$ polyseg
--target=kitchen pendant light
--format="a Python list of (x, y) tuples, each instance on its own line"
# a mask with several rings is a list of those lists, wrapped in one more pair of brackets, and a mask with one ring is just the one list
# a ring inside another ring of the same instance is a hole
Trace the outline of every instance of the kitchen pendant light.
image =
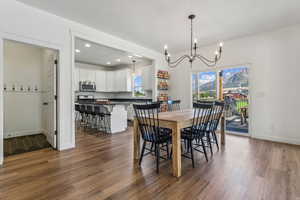
[(132, 74), (133, 78), (135, 75), (135, 71), (136, 69), (135, 68), (136, 60), (133, 59), (132, 62)]

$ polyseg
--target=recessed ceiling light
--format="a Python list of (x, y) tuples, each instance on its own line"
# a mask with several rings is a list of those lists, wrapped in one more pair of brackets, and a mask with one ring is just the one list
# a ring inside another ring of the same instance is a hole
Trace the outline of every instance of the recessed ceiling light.
[(105, 63), (108, 65), (109, 65), (112, 63), (110, 62)]
[(90, 46), (91, 48), (91, 44), (87, 43), (86, 42), (85, 47), (89, 48)]
[(134, 55), (134, 56), (139, 58), (143, 57), (141, 56), (137, 54)]
[(76, 54), (77, 53), (80, 53), (80, 50), (79, 49), (75, 49)]
[(134, 57), (130, 55), (128, 57), (130, 58)]
[(121, 59), (116, 59), (117, 62), (121, 62)]

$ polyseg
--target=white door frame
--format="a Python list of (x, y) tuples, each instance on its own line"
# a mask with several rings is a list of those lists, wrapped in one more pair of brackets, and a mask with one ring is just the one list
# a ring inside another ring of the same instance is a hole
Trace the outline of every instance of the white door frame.
[[(131, 52), (133, 51), (129, 48), (123, 47), (117, 45), (117, 42), (114, 42), (114, 46), (113, 44), (108, 44), (101, 39), (101, 37), (98, 37), (94, 35), (85, 34), (81, 32), (74, 30), (70, 30), (71, 40), (71, 70), (72, 76), (71, 80), (72, 82), (71, 86), (72, 90), (72, 99), (71, 97), (72, 103), (72, 111), (73, 109), (72, 116), (72, 138), (72, 143), (75, 147), (75, 101), (74, 82), (75, 62), (75, 39), (78, 38), (109, 47), (116, 49), (122, 50), (128, 52), (137, 53), (142, 56), (152, 60), (153, 64), (152, 63), (153, 68), (154, 68), (152, 72), (154, 73), (153, 77), (155, 77), (157, 70), (157, 65), (158, 61), (156, 60), (159, 59), (152, 56), (146, 55), (144, 53), (136, 52)], [(156, 98), (157, 89), (156, 84), (157, 86), (157, 80), (158, 79), (154, 78), (153, 82), (152, 95), (152, 99)]]
[(3, 110), (4, 112), (3, 105), (3, 89), (4, 81), (3, 83), (4, 71), (4, 40), (10, 40), (23, 43), (28, 44), (34, 45), (46, 48), (52, 49), (58, 52), (57, 78), (56, 83), (57, 81), (57, 89), (58, 87), (57, 96), (58, 96), (57, 101), (57, 110), (60, 111), (56, 113), (57, 129), (57, 149), (60, 149), (60, 139), (61, 125), (59, 116), (61, 108), (60, 106), (61, 98), (60, 91), (59, 89), (61, 84), (60, 73), (60, 69), (61, 57), (60, 55), (63, 49), (60, 45), (50, 42), (32, 38), (30, 37), (22, 36), (10, 33), (0, 32), (0, 165), (3, 164), (4, 156), (3, 142), (4, 138), (3, 136), (4, 134), (4, 129), (3, 125), (4, 119)]
[[(248, 74), (249, 86), (248, 84), (249, 92), (249, 105), (248, 109), (249, 115), (250, 116), (248, 120), (248, 133), (246, 136), (252, 137), (252, 130), (253, 130), (252, 126), (251, 119), (253, 115), (252, 111), (252, 107), (253, 103), (252, 102), (253, 100), (251, 91), (252, 86), (251, 75), (252, 63), (242, 63), (244, 64), (226, 65), (219, 66), (212, 68), (207, 68), (195, 70), (192, 70), (192, 74), (201, 72), (205, 72), (214, 71), (217, 73), (221, 70), (232, 68), (238, 68), (244, 66), (248, 68)], [(229, 132), (232, 134), (245, 136), (245, 135), (235, 132)], [(217, 84), (217, 90), (219, 90), (219, 84)], [(217, 81), (220, 81), (218, 80), (219, 76), (217, 76)], [(218, 95), (219, 95), (218, 91), (217, 94)]]

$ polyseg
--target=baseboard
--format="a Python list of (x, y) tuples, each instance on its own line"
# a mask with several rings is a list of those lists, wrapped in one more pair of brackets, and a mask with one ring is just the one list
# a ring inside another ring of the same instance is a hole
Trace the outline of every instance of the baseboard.
[(300, 145), (300, 140), (294, 139), (285, 138), (270, 136), (262, 136), (252, 135), (252, 138), (256, 139), (265, 140), (271, 141), (274, 142), (283, 143), (296, 145)]
[(58, 148), (59, 151), (67, 150), (70, 149), (75, 148), (75, 144), (68, 143), (70, 144), (66, 144)]
[(0, 165), (3, 165), (3, 160), (4, 162), (3, 158), (4, 157), (0, 158)]
[(45, 131), (42, 129), (38, 130), (28, 130), (24, 131), (8, 132), (5, 133), (4, 131), (4, 139), (15, 137), (30, 135), (39, 134), (43, 133)]

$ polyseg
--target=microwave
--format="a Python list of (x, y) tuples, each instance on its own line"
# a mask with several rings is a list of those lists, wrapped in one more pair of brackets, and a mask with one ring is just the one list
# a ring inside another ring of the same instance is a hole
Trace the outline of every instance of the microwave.
[(87, 81), (80, 81), (79, 84), (79, 91), (82, 92), (95, 92), (96, 90), (96, 86), (95, 82)]

